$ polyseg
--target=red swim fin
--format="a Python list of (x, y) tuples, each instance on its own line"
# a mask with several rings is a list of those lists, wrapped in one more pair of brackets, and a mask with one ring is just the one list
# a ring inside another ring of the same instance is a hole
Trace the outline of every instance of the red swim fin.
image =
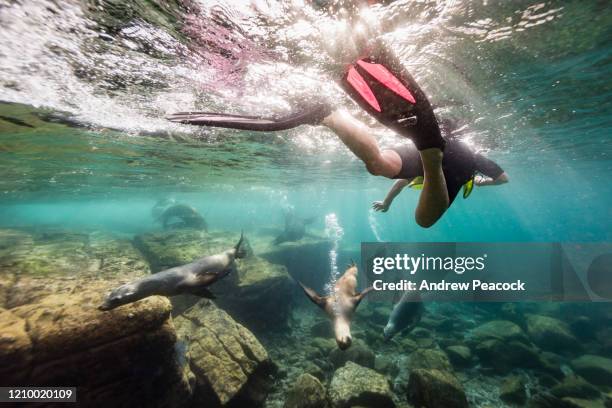
[(363, 60), (358, 60), (357, 64), (378, 81), (392, 91), (412, 104), (416, 104), (416, 100), (410, 91), (403, 85), (401, 81), (390, 72), (387, 68), (382, 65), (374, 63), (369, 63)]
[(359, 94), (370, 106), (378, 112), (381, 112), (381, 108), (374, 94), (368, 85), (363, 77), (357, 72), (355, 68), (351, 66), (348, 72), (347, 81)]

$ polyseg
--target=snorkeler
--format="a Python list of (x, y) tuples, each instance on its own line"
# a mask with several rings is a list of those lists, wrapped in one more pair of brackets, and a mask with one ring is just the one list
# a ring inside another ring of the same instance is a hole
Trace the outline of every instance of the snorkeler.
[[(399, 134), (412, 140), (414, 147), (407, 144), (395, 148), (381, 150), (375, 138), (367, 127), (344, 111), (335, 110), (325, 103), (316, 104), (283, 118), (269, 118), (201, 112), (185, 112), (168, 116), (169, 120), (181, 123), (249, 130), (268, 131), (289, 129), (304, 124), (316, 125), (321, 124), (333, 130), (342, 142), (362, 161), (371, 174), (398, 180), (389, 191), (385, 199), (372, 204), (375, 210), (385, 212), (402, 189), (422, 177), (422, 190), (415, 213), (416, 222), (425, 229), (435, 224), (453, 202), (461, 187), (465, 185), (464, 197), (468, 196), (474, 183), (481, 186), (502, 184), (508, 181), (506, 173), (497, 164), (481, 155), (473, 152), (462, 142), (452, 137), (453, 127), (451, 121), (446, 121), (442, 130), (426, 96), (413, 78), (402, 66), (398, 59), (379, 44), (374, 49), (370, 48), (364, 57), (360, 58), (346, 68), (341, 81), (342, 88), (365, 110), (385, 126)], [(476, 172), (487, 177), (475, 178)]]

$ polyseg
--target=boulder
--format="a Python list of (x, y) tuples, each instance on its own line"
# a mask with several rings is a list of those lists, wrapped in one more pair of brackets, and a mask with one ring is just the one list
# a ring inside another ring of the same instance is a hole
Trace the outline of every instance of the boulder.
[(293, 292), (294, 284), (285, 267), (281, 265), (273, 264), (262, 258), (251, 256), (245, 259), (241, 259), (236, 262), (237, 282), (230, 280), (219, 285), (218, 291), (222, 293), (216, 301), (217, 305), (225, 310), (240, 323), (257, 332), (262, 332), (277, 328), (286, 328), (289, 316), (293, 303)]
[(530, 342), (522, 329), (516, 324), (512, 322), (504, 320), (495, 320), (483, 324), (477, 327), (472, 330), (469, 337), (472, 343), (478, 344), (488, 340), (496, 340), (504, 342), (517, 341), (526, 343)]
[(274, 240), (280, 231), (259, 231), (257, 235), (258, 239), (251, 242), (254, 253), (274, 264), (279, 264), (285, 266), (291, 277), (314, 289), (324, 288), (328, 278), (327, 274), (311, 273), (315, 271), (329, 270), (329, 261), (328, 254), (332, 247), (332, 242), (321, 234), (311, 228), (307, 228), (307, 233), (303, 238), (298, 241), (292, 242), (284, 242), (280, 244), (274, 244)]
[(499, 340), (491, 339), (477, 344), (474, 351), (480, 360), (483, 366), (492, 368), (497, 372), (501, 374), (509, 372), (515, 368), (536, 368), (542, 366), (537, 349), (530, 345), (517, 341), (511, 341), (507, 343)]
[(376, 357), (375, 364), (375, 370), (380, 373), (388, 375), (391, 377), (397, 376), (399, 369), (394, 361), (391, 357), (384, 355), (380, 355)]
[(468, 347), (460, 345), (454, 345), (446, 348), (445, 350), (448, 357), (452, 364), (456, 367), (466, 367), (471, 365), (472, 361), (472, 355), (471, 351)]
[(455, 376), (450, 372), (434, 369), (414, 369), (410, 373), (407, 390), (407, 398), (416, 406), (420, 406), (430, 408), (468, 408), (468, 402), (463, 388)]
[(522, 405), (526, 402), (527, 396), (524, 382), (522, 378), (518, 376), (512, 376), (505, 379), (502, 383), (500, 387), (500, 399), (506, 402), (511, 404)]
[(285, 408), (324, 408), (328, 407), (325, 389), (319, 380), (310, 374), (302, 374), (297, 379), (295, 383), (287, 393), (287, 396), (284, 405)]
[(329, 355), (329, 359), (335, 368), (342, 367), (348, 360), (361, 366), (371, 368), (375, 368), (375, 355), (363, 341), (355, 340), (351, 347), (346, 350), (341, 350), (336, 347), (333, 349)]
[(408, 362), (408, 370), (421, 369), (435, 369), (445, 371), (452, 371), (452, 366), (447, 356), (443, 351), (435, 349), (418, 349), (410, 355)]
[(600, 393), (597, 388), (586, 381), (580, 376), (571, 375), (564, 378), (562, 382), (551, 388), (550, 393), (560, 398), (568, 397), (581, 398), (586, 398), (586, 399), (599, 397)]
[(104, 313), (96, 308), (101, 303), (103, 294), (112, 284), (101, 281), (91, 281), (87, 284), (82, 283), (71, 293), (49, 295), (41, 298), (36, 302), (0, 311), (0, 355), (2, 362), (0, 370), (3, 380), (11, 385), (46, 386), (64, 386), (69, 383), (79, 389), (79, 402), (84, 406), (175, 406), (185, 404), (190, 398), (189, 384), (174, 357), (175, 333), (170, 317), (170, 303), (163, 297), (152, 297)]
[(572, 335), (568, 325), (560, 320), (551, 317), (531, 314), (527, 316), (527, 331), (532, 341), (541, 348), (554, 351), (575, 350), (579, 350), (580, 346), (576, 338)]
[(88, 286), (90, 281), (106, 281), (120, 284), (150, 273), (147, 262), (128, 240), (117, 238), (106, 233), (98, 232), (76, 233), (65, 230), (49, 228), (36, 230), (12, 230), (0, 229), (0, 269), (3, 273), (0, 279), (0, 305), (8, 309), (27, 304), (34, 303), (49, 295), (64, 293), (69, 294), (78, 290), (80, 285)]
[(389, 384), (384, 376), (371, 369), (360, 366), (350, 361), (348, 361), (344, 366), (335, 371), (329, 387), (329, 397), (334, 408), (348, 408), (358, 406), (366, 408), (386, 408), (395, 407), (391, 391)]
[(570, 397), (562, 398), (563, 408), (605, 408), (604, 402), (600, 400), (592, 400), (577, 398)]
[(593, 355), (584, 355), (571, 361), (571, 367), (575, 372), (593, 384), (600, 385), (605, 385), (609, 386), (612, 382), (612, 360), (601, 356)]
[(264, 348), (250, 331), (236, 322), (225, 312), (217, 307), (210, 300), (204, 299), (174, 319), (179, 340), (184, 352), (184, 360), (195, 377), (193, 393), (194, 403), (209, 406), (225, 405), (229, 403), (241, 406), (252, 406), (261, 404), (267, 395), (271, 382), (271, 375), (274, 371), (275, 367)]

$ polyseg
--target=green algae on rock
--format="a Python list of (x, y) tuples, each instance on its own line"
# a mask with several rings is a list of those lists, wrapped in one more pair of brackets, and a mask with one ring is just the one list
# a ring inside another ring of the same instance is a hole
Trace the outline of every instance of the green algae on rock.
[(186, 364), (195, 377), (193, 388), (194, 403), (210, 406), (220, 406), (229, 403), (250, 406), (260, 404), (265, 399), (271, 380), (270, 376), (274, 371), (275, 367), (264, 348), (250, 331), (236, 322), (225, 312), (214, 305), (211, 301), (204, 299), (174, 319), (180, 343), (184, 344)]
[(328, 403), (325, 388), (317, 378), (309, 374), (302, 374), (297, 379), (294, 385), (289, 390), (284, 404), (284, 408), (328, 408)]
[(369, 408), (392, 408), (396, 406), (387, 379), (382, 375), (373, 370), (348, 361), (344, 366), (335, 371), (329, 387), (329, 393), (330, 399), (334, 408), (348, 408), (357, 406)]
[(466, 396), (462, 386), (454, 375), (446, 371), (434, 369), (415, 369), (411, 371), (408, 383), (408, 396), (409, 400), (418, 406), (424, 406), (428, 408), (468, 408), (468, 404)]

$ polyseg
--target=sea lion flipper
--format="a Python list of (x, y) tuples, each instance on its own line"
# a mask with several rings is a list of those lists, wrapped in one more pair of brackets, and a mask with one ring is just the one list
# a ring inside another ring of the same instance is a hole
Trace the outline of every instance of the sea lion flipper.
[(323, 297), (318, 294), (312, 289), (304, 285), (300, 282), (298, 280), (298, 283), (304, 291), (308, 298), (314, 303), (318, 306), (323, 309), (325, 309), (326, 301), (326, 297)]
[(216, 299), (216, 296), (209, 290), (205, 287), (199, 287), (191, 290), (189, 292), (194, 295), (205, 298), (210, 299)]
[(361, 292), (356, 294), (353, 298), (354, 303), (354, 307), (356, 310), (358, 306), (363, 299), (367, 294), (373, 290), (373, 287), (368, 287)]

